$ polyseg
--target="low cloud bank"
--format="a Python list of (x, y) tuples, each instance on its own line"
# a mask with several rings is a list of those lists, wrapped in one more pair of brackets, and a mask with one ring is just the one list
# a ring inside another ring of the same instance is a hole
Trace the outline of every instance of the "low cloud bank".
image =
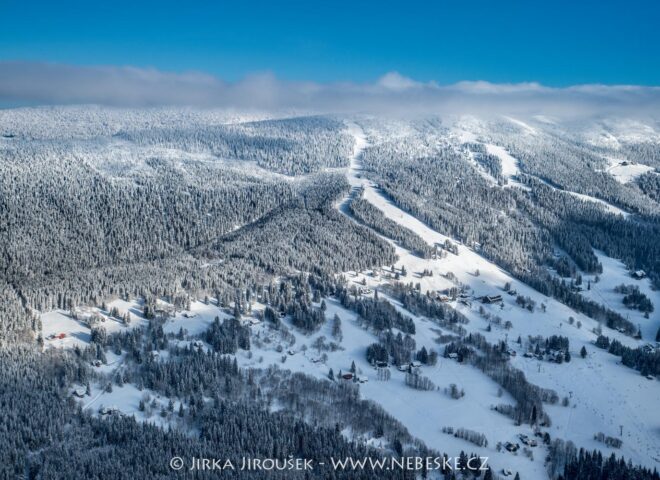
[(323, 83), (282, 81), (269, 74), (252, 75), (236, 82), (226, 82), (214, 76), (198, 72), (174, 73), (151, 69), (109, 66), (88, 67), (32, 62), (0, 62), (0, 105), (95, 104), (118, 106), (182, 106), (266, 109), (295, 109), (323, 113), (329, 112), (411, 114), (467, 114), (550, 115), (562, 117), (605, 115), (656, 116), (660, 108), (660, 87), (588, 85), (581, 85), (563, 88), (553, 88), (534, 83), (496, 84), (483, 81), (465, 81), (450, 85), (440, 85), (434, 82), (421, 83), (392, 71), (373, 83)]

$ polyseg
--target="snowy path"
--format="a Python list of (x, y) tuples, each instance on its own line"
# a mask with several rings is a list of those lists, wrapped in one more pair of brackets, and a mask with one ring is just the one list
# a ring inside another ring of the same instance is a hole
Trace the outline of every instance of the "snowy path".
[(366, 184), (366, 180), (362, 178), (360, 173), (361, 169), (359, 158), (362, 152), (368, 145), (365, 134), (359, 125), (351, 122), (348, 126), (349, 134), (354, 137), (355, 142), (350, 160), (350, 164), (346, 172), (346, 178), (351, 188), (349, 192), (336, 204), (336, 208), (345, 215), (354, 220), (347, 208), (359, 189)]

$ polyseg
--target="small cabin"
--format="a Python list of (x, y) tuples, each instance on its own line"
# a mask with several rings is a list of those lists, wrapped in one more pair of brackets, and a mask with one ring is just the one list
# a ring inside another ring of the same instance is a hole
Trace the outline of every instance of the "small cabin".
[(86, 388), (82, 387), (77, 387), (72, 391), (72, 395), (76, 397), (81, 398), (85, 397), (86, 393)]
[(389, 366), (387, 361), (376, 361), (375, 363), (377, 367), (381, 368), (385, 368)]
[(159, 304), (155, 306), (154, 311), (157, 315), (167, 316), (175, 314), (175, 309), (173, 305), (159, 303)]
[(506, 450), (510, 452), (514, 452), (518, 451), (520, 447), (518, 443), (506, 442), (504, 446)]
[(345, 380), (352, 380), (354, 377), (353, 373), (344, 373), (341, 378)]
[(99, 409), (99, 413), (102, 415), (111, 415), (116, 413), (119, 411), (117, 407), (102, 407)]
[(487, 295), (482, 297), (482, 303), (487, 304), (491, 304), (498, 303), (502, 301), (502, 296), (500, 295)]
[(519, 437), (522, 443), (528, 446), (532, 447), (536, 447), (538, 444), (536, 440), (532, 438), (530, 438), (526, 435), (524, 434), (520, 434)]
[(636, 279), (642, 279), (646, 277), (646, 272), (643, 270), (637, 270), (632, 273), (632, 277)]

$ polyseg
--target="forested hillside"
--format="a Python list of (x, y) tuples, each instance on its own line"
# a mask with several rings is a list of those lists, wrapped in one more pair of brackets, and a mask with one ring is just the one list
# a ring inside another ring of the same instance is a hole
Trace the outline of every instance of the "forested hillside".
[[(403, 119), (353, 115), (312, 116), (185, 109), (118, 109), (80, 106), (0, 110), (0, 383), (1, 478), (177, 478), (167, 461), (172, 457), (260, 457), (297, 458), (434, 456), (458, 459), (460, 470), (338, 471), (327, 465), (313, 472), (257, 472), (253, 478), (505, 478), (565, 478), (658, 479), (657, 407), (660, 348), (660, 271), (659, 136), (631, 136), (620, 118), (551, 122), (535, 118), (427, 116)], [(473, 470), (468, 459), (490, 458), (487, 470)], [(180, 477), (209, 478), (208, 472), (194, 472)]]

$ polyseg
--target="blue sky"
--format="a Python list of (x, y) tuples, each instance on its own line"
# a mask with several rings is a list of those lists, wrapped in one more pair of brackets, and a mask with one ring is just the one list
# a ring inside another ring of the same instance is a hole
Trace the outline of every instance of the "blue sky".
[(660, 85), (660, 35), (655, 31), (660, 20), (660, 2), (648, 1), (495, 1), (331, 1), (279, 2), (275, 1), (209, 2), (181, 1), (135, 2), (113, 1), (104, 2), (30, 1), (0, 0), (0, 61), (52, 62), (80, 66), (104, 65), (149, 67), (168, 72), (200, 71), (231, 82), (256, 72), (272, 72), (278, 79), (321, 82), (369, 82), (392, 70), (417, 80), (449, 84), (463, 80), (484, 80), (496, 83), (534, 82), (557, 87), (586, 83)]

